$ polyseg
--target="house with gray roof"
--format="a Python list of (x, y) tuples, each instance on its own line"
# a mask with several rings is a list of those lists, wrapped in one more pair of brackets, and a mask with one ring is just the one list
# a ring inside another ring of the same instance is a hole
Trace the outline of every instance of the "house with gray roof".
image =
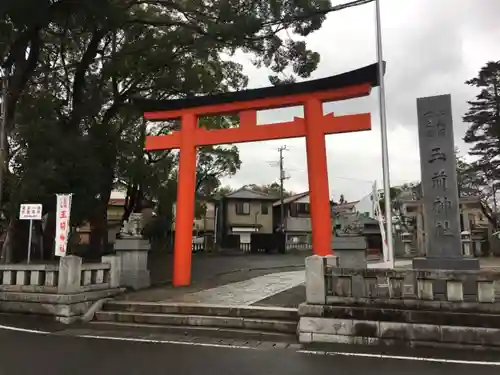
[(219, 210), (217, 216), (218, 229), (221, 236), (230, 235), (239, 235), (240, 239), (240, 243), (250, 243), (250, 234), (254, 232), (266, 233), (273, 234), (273, 223), (272, 204), (277, 198), (276, 196), (258, 192), (246, 187), (244, 187), (225, 195), (220, 199)]

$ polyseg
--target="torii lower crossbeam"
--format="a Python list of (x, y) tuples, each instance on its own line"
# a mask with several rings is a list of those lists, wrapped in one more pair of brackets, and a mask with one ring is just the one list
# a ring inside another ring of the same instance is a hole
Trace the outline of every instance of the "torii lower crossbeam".
[[(324, 115), (322, 106), (324, 102), (367, 96), (376, 83), (374, 77), (376, 65), (355, 71), (356, 77), (351, 72), (328, 78), (335, 81), (332, 89), (312, 90), (310, 82), (290, 86), (291, 94), (287, 94), (283, 87), (274, 87), (247, 91), (248, 97), (231, 101), (227, 94), (216, 97), (202, 97), (200, 106), (193, 100), (185, 103), (185, 107), (178, 101), (163, 104), (166, 110), (145, 111), (145, 119), (156, 121), (181, 118), (180, 130), (165, 136), (147, 136), (145, 148), (149, 151), (180, 148), (180, 156), (175, 229), (174, 270), (173, 285), (178, 286), (189, 285), (191, 280), (192, 228), (194, 216), (196, 169), (196, 147), (207, 145), (248, 142), (299, 137), (306, 137), (308, 177), (309, 181), (313, 252), (318, 255), (326, 255), (331, 254), (332, 227), (329, 194), (325, 140), (325, 134), (341, 133), (370, 130), (371, 126), (370, 114), (360, 114), (336, 117), (332, 114)], [(257, 125), (256, 116), (258, 110), (284, 107), (302, 105), (304, 109), (304, 118), (296, 118), (292, 121), (278, 124)], [(240, 115), (240, 124), (238, 128), (210, 130), (197, 127), (200, 116), (232, 114), (236, 113)], [(326, 79), (317, 81), (324, 85)], [(342, 82), (353, 82), (357, 83), (348, 85)], [(352, 75), (351, 80), (343, 76)]]

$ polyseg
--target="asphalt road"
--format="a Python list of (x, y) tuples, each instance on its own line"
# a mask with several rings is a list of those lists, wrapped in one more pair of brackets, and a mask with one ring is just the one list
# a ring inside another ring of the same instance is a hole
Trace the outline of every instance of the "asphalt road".
[(317, 375), (350, 374), (390, 375), (394, 374), (417, 375), (435, 375), (439, 374), (468, 375), (472, 373), (484, 375), (499, 375), (500, 367), (494, 366), (430, 362), (417, 360), (410, 360), (369, 358), (338, 355), (318, 355), (302, 353), (295, 350), (281, 349), (258, 350), (220, 347), (141, 342), (38, 334), (0, 329), (0, 374), (19, 375), (33, 374), (70, 375), (113, 374), (146, 374), (151, 375), (172, 373), (186, 375), (213, 374), (236, 375), (294, 375), (313, 374)]

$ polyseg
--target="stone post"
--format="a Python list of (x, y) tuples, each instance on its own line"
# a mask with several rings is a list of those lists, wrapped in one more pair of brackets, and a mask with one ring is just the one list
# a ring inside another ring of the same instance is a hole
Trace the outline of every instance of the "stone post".
[(58, 280), (58, 293), (64, 294), (68, 294), (77, 293), (81, 291), (81, 282), (82, 264), (82, 260), (80, 257), (72, 255), (60, 257), (59, 265)]
[(116, 288), (120, 287), (120, 278), (121, 274), (120, 259), (117, 255), (106, 255), (101, 258), (101, 262), (104, 263), (110, 264), (109, 277), (109, 287), (112, 288)]
[(306, 302), (309, 304), (320, 304), (322, 305), (326, 303), (326, 297), (327, 291), (326, 287), (325, 270), (325, 266), (333, 267), (337, 267), (338, 263), (337, 257), (332, 255), (323, 257), (323, 256), (312, 255), (306, 258), (305, 262), (306, 266)]
[(466, 231), (463, 231), (461, 234), (462, 245), (463, 249), (463, 253), (464, 257), (472, 257), (472, 251), (471, 246), (472, 244), (470, 232)]
[(427, 248), (426, 239), (424, 233), (423, 215), (422, 211), (422, 207), (421, 204), (418, 208), (416, 219), (417, 242), (417, 256), (421, 257), (425, 257)]
[(406, 232), (402, 234), (402, 241), (404, 245), (404, 254), (406, 257), (410, 257), (411, 256), (412, 234), (410, 233)]
[(114, 250), (119, 259), (120, 279), (119, 285), (122, 286), (129, 287), (135, 290), (146, 288), (151, 285), (150, 278), (150, 274), (148, 268), (148, 252), (150, 249), (149, 241), (135, 237), (117, 239), (114, 246)]
[(480, 257), (483, 255), (482, 250), (482, 243), (483, 241), (479, 239), (475, 239), (477, 240), (474, 240), (474, 249), (473, 253), (476, 257)]
[(469, 215), (467, 207), (466, 208), (465, 204), (462, 204), (461, 214), (462, 218), (463, 226), (463, 230), (466, 231), (470, 232), (470, 226)]

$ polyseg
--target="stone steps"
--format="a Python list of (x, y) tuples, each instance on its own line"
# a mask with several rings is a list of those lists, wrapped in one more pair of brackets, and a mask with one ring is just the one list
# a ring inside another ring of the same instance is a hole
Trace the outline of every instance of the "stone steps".
[(297, 309), (268, 307), (207, 305), (183, 303), (162, 303), (115, 301), (110, 301), (104, 305), (102, 310), (96, 313), (92, 325), (97, 325), (122, 329), (134, 329), (161, 330), (177, 334), (204, 335), (229, 338), (240, 337), (262, 340), (264, 336), (269, 340), (285, 341), (289, 342), (296, 341), (296, 333), (298, 321)]
[(500, 314), (490, 313), (481, 313), (477, 312), (473, 313), (449, 311), (443, 310), (423, 310), (404, 308), (382, 308), (371, 306), (342, 306), (330, 305), (326, 306), (321, 316), (324, 317), (340, 319), (349, 319), (363, 321), (371, 321), (418, 324), (455, 326), (475, 327), (500, 329)]
[(216, 316), (238, 317), (247, 318), (278, 319), (298, 321), (298, 312), (296, 308), (267, 307), (259, 306), (237, 305), (222, 305), (193, 303), (163, 302), (147, 302), (123, 301), (109, 301), (103, 305), (103, 311), (124, 312), (143, 313), (160, 314), (158, 313), (170, 314)]
[(168, 335), (173, 338), (180, 339), (187, 337), (205, 337), (221, 339), (226, 339), (262, 342), (276, 342), (293, 344), (297, 342), (297, 338), (296, 333), (287, 333), (240, 329), (196, 326), (157, 325), (151, 324), (125, 323), (116, 322), (94, 321), (90, 323), (93, 332), (104, 332), (104, 334), (125, 332), (128, 334), (155, 334)]

